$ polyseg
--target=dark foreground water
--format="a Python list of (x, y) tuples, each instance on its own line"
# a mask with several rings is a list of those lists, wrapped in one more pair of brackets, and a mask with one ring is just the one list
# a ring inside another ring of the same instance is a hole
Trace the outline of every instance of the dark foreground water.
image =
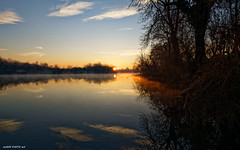
[(239, 102), (234, 102), (230, 100), (223, 104), (210, 103), (202, 104), (189, 101), (181, 101), (181, 91), (168, 88), (161, 83), (150, 81), (141, 77), (130, 74), (83, 74), (81, 75), (12, 75), (0, 76), (0, 150), (55, 150), (59, 149), (68, 150), (142, 150), (150, 149), (169, 150), (198, 150), (225, 149), (233, 150), (239, 148), (240, 139), (239, 116)]
[(139, 95), (134, 88), (133, 77), (131, 74), (124, 74), (116, 75), (112, 74), (102, 75), (91, 74), (89, 75), (35, 75), (1, 76), (0, 87), (0, 149), (28, 149), (32, 150), (77, 149), (127, 149), (134, 148), (138, 146), (137, 140), (141, 138), (138, 122), (138, 117), (139, 113), (148, 111), (147, 105), (139, 99)]

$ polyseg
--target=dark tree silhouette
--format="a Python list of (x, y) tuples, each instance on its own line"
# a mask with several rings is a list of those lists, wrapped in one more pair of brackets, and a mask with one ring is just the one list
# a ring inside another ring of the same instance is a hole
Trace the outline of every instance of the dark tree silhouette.
[(190, 0), (192, 1), (186, 0), (176, 0), (176, 2), (173, 2), (176, 4), (177, 8), (181, 9), (184, 14), (186, 14), (187, 17), (189, 22), (193, 27), (194, 28), (195, 42), (196, 50), (195, 55), (196, 63), (202, 65), (204, 60), (206, 56), (205, 51), (205, 35), (207, 28), (208, 22), (210, 18), (211, 8), (213, 7), (217, 0)]
[[(199, 150), (206, 149), (236, 149), (240, 147), (239, 139), (240, 141), (239, 114), (240, 116), (239, 102), (238, 98), (239, 96), (238, 92), (232, 93), (232, 90), (226, 91), (225, 96), (230, 95), (231, 99), (227, 99), (221, 95), (214, 95), (214, 93), (210, 93), (206, 94), (203, 100), (197, 100), (198, 98), (186, 96), (186, 99), (182, 99), (180, 93), (176, 90), (168, 88), (160, 83), (148, 80), (144, 78), (137, 78), (135, 81), (135, 87), (139, 92), (140, 96), (144, 98), (145, 102), (149, 104), (152, 112), (148, 114), (140, 114), (140, 125), (143, 130), (144, 138), (145, 142), (142, 142), (147, 149), (175, 150), (182, 149), (188, 150), (195, 149)], [(197, 94), (204, 91), (199, 91), (195, 96), (199, 96)], [(210, 99), (206, 98), (210, 97)]]
[(159, 45), (163, 46), (166, 42), (167, 43), (168, 55), (172, 55), (174, 63), (179, 63), (180, 61), (180, 52), (178, 34), (180, 26), (181, 27), (183, 20), (185, 16), (184, 15), (176, 5), (172, 5), (172, 1), (170, 0), (162, 0), (154, 1), (150, 0), (146, 1), (140, 0), (132, 0), (130, 6), (135, 7), (139, 8), (138, 9), (141, 13), (141, 21), (145, 23), (146, 21), (147, 23), (143, 26), (146, 31), (142, 38), (142, 41), (143, 47), (147, 47), (150, 43), (155, 47)]
[[(163, 82), (168, 81), (171, 83), (180, 81), (184, 78), (190, 78), (203, 74), (204, 68), (213, 64), (211, 59), (217, 61), (226, 60), (225, 57), (231, 59), (234, 57), (228, 57), (234, 55), (239, 58), (240, 56), (240, 13), (240, 2), (237, 0), (170, 0), (132, 0), (130, 6), (137, 7), (137, 8), (141, 14), (140, 20), (145, 23), (144, 26), (145, 33), (143, 34), (142, 43), (145, 47), (149, 45), (151, 46), (150, 53), (141, 55), (137, 60), (136, 67), (141, 73), (141, 74)], [(218, 56), (222, 58), (217, 59), (212, 59)]]
[(37, 63), (32, 64), (28, 63), (23, 63), (18, 61), (14, 61), (9, 59), (7, 60), (0, 57), (0, 74), (67, 74), (89, 73), (112, 73), (117, 72), (113, 70), (114, 66), (104, 65), (100, 63), (99, 63), (91, 65), (88, 65), (82, 68), (78, 67), (73, 67), (65, 69), (61, 68), (60, 69), (58, 65), (52, 66), (50, 66), (46, 63), (39, 64)]

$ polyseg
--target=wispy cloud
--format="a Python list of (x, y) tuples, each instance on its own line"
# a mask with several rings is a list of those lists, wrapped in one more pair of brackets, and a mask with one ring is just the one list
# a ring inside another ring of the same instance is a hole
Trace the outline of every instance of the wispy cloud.
[(23, 56), (34, 56), (41, 57), (45, 55), (44, 53), (36, 52), (30, 52), (21, 54)]
[(118, 19), (134, 15), (138, 13), (139, 12), (135, 9), (131, 9), (123, 8), (125, 9), (115, 10), (109, 11), (102, 14), (101, 14), (94, 16), (84, 19), (82, 20), (85, 22), (91, 20), (96, 20), (111, 19)]
[(61, 5), (57, 5), (56, 8), (57, 11), (52, 12), (47, 16), (54, 17), (64, 17), (73, 16), (81, 14), (85, 13), (84, 12), (83, 10), (89, 9), (95, 4), (92, 2), (87, 2), (81, 1), (68, 5), (68, 1), (65, 1), (67, 2)]
[(54, 11), (62, 8), (67, 6), (69, 4), (69, 0), (60, 0), (61, 2), (65, 2), (63, 4), (59, 4), (50, 8), (51, 11)]
[(8, 10), (9, 11), (0, 12), (0, 24), (16, 24), (18, 22), (23, 22), (23, 19), (19, 16), (18, 15), (18, 14), (12, 11)]
[(118, 31), (127, 31), (134, 30), (134, 28), (121, 28), (123, 29), (118, 29)]
[(156, 3), (158, 0), (141, 0), (136, 2), (135, 3), (141, 2), (139, 3), (143, 4), (148, 4), (154, 2)]
[(8, 49), (4, 49), (0, 48), (0, 51), (6, 51)]
[(44, 48), (40, 46), (36, 46), (38, 47), (35, 47), (35, 49), (42, 50)]

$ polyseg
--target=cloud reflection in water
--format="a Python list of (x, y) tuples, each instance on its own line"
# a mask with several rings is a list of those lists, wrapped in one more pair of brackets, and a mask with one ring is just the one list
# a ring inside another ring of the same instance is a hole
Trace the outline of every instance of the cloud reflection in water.
[(119, 126), (107, 126), (100, 124), (93, 125), (93, 124), (84, 123), (84, 125), (86, 125), (90, 127), (104, 131), (115, 134), (125, 135), (126, 136), (131, 136), (138, 137), (141, 136), (137, 134), (139, 133), (135, 130)]
[(10, 132), (8, 133), (14, 132), (20, 129), (20, 128), (23, 124), (23, 122), (14, 120), (15, 119), (9, 120), (11, 119), (0, 119), (0, 132), (4, 131), (5, 132)]
[(60, 134), (60, 136), (62, 136), (64, 138), (68, 138), (76, 141), (83, 142), (88, 142), (93, 141), (93, 138), (88, 135), (83, 134), (83, 131), (81, 130), (76, 129), (72, 128), (64, 127), (57, 127), (53, 128), (53, 127), (49, 129)]

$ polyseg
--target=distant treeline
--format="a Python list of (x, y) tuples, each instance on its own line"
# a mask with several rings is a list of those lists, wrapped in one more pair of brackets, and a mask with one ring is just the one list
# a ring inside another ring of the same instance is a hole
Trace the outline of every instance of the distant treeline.
[(70, 74), (89, 73), (114, 73), (113, 66), (105, 65), (104, 65), (100, 63), (93, 64), (89, 64), (83, 67), (84, 68), (78, 67), (73, 67), (65, 68), (61, 68), (56, 65), (54, 66), (50, 66), (46, 63), (40, 63), (42, 64), (36, 63), (38, 62), (32, 64), (27, 62), (21, 62), (8, 59), (4, 59), (0, 57), (0, 74)]

